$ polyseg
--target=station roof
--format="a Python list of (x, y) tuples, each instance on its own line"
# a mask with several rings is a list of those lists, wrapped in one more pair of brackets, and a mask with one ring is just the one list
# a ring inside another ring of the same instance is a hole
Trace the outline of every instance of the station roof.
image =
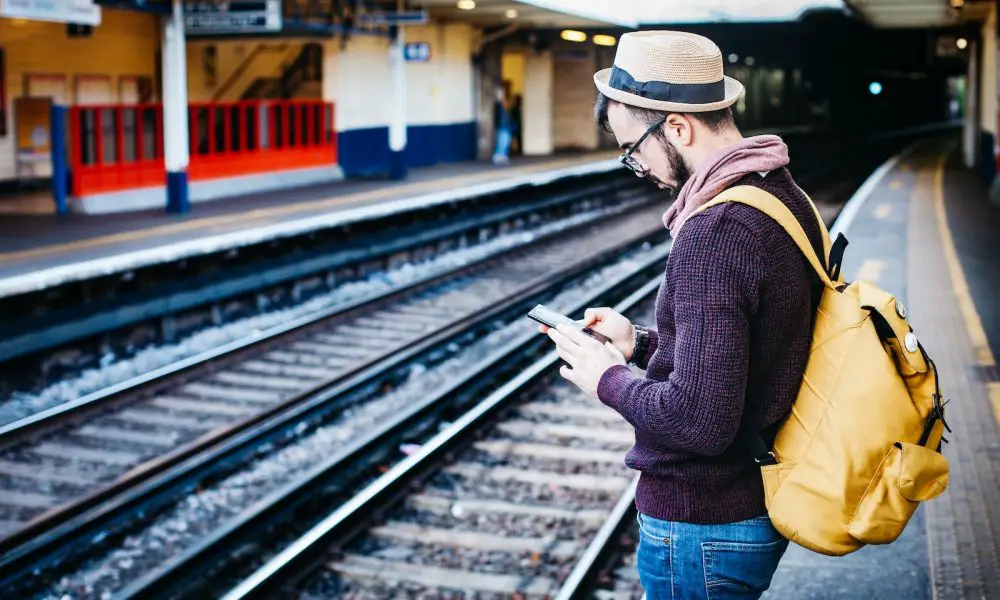
[(617, 26), (631, 29), (662, 24), (783, 21), (796, 20), (806, 12), (817, 9), (847, 10), (843, 0), (670, 0), (565, 0), (433, 0), (418, 0), (418, 3), (440, 17), (474, 22), (485, 25), (509, 22), (540, 28)]
[(845, 0), (852, 10), (875, 28), (942, 28), (956, 26), (968, 22), (981, 22), (987, 19), (995, 0)]
[(517, 24), (534, 28), (603, 27), (610, 25), (624, 27), (633, 27), (630, 22), (600, 11), (590, 10), (590, 5), (600, 2), (578, 2), (579, 6), (572, 10), (564, 10), (547, 6), (551, 2), (523, 0), (472, 0), (472, 3), (462, 5), (472, 8), (459, 8), (460, 3), (455, 0), (419, 0), (418, 4), (430, 11), (431, 15), (450, 20), (460, 20), (486, 26), (504, 23)]

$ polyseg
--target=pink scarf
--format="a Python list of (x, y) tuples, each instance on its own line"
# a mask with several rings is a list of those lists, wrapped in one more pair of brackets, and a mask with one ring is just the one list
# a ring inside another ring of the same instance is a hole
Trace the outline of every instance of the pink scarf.
[(700, 165), (681, 189), (676, 199), (663, 216), (664, 224), (675, 238), (683, 224), (697, 208), (709, 201), (736, 181), (751, 172), (767, 172), (783, 167), (789, 163), (788, 149), (784, 142), (777, 135), (761, 135), (746, 138), (713, 153)]

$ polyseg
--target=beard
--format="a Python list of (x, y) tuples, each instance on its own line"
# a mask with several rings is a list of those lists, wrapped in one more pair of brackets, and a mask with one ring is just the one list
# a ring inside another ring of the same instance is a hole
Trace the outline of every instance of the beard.
[[(667, 158), (668, 164), (673, 174), (673, 178), (677, 185), (666, 188), (666, 190), (671, 196), (675, 196), (679, 191), (691, 177), (691, 173), (686, 163), (675, 147), (666, 140), (658, 136), (656, 139), (660, 144)], [(650, 173), (647, 177), (652, 183), (657, 184), (664, 183), (657, 177)]]

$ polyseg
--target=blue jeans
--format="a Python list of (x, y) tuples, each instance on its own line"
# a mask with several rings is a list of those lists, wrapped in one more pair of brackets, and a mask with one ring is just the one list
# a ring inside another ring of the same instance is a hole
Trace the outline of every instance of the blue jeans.
[(497, 141), (494, 153), (494, 162), (507, 160), (509, 156), (511, 141), (511, 130), (504, 128), (497, 129)]
[(664, 521), (639, 513), (640, 538), (637, 553), (637, 563), (640, 580), (648, 600), (710, 600), (759, 598), (769, 586), (774, 572), (788, 545), (788, 541), (773, 526), (766, 516), (728, 524), (706, 525)]

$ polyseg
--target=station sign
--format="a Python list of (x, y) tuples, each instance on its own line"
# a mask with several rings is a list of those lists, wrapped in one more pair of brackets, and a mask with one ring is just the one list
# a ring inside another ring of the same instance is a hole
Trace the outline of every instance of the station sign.
[(404, 56), (406, 61), (413, 62), (428, 62), (431, 57), (431, 47), (429, 42), (413, 42), (404, 44)]
[(282, 27), (282, 15), (281, 0), (232, 0), (224, 1), (198, 0), (184, 2), (184, 13), (185, 31), (192, 35), (264, 33), (280, 31)]
[(92, 0), (0, 0), (0, 17), (18, 18), (22, 19), (98, 26), (101, 22), (101, 8)]
[(388, 12), (378, 12), (362, 14), (358, 16), (358, 24), (364, 26), (389, 25), (423, 25), (429, 23), (429, 16), (427, 10), (420, 10), (416, 11)]

